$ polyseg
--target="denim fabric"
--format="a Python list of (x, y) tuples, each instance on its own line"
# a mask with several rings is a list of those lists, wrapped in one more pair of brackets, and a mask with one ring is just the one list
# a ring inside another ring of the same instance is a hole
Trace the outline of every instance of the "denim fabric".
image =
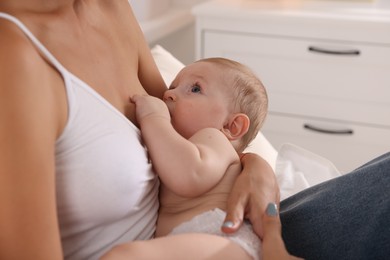
[(280, 213), (282, 224), (282, 234), (288, 250), (291, 254), (308, 259), (351, 259), (355, 260), (362, 259), (390, 259), (390, 153), (387, 153), (362, 166), (348, 174), (312, 187), (297, 194), (281, 202)]

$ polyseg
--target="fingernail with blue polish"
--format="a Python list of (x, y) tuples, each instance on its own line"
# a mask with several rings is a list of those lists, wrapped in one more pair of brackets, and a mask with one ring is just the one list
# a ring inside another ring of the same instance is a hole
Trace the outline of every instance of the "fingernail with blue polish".
[(234, 225), (235, 224), (231, 221), (228, 221), (224, 222), (222, 226), (228, 228), (232, 228)]
[(277, 216), (278, 214), (278, 209), (276, 204), (274, 203), (269, 203), (267, 207), (266, 212), (268, 216)]

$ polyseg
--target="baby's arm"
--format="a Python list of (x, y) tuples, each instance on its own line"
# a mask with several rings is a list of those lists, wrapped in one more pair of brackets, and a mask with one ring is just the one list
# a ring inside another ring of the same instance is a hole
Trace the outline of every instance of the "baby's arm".
[(136, 115), (141, 128), (143, 138), (150, 154), (154, 167), (163, 183), (171, 190), (179, 195), (190, 197), (199, 195), (207, 191), (217, 184), (222, 177), (228, 167), (235, 161), (239, 161), (238, 155), (229, 141), (219, 129), (208, 128), (200, 130), (188, 140), (181, 136), (172, 126), (168, 109), (162, 100), (149, 96), (142, 96), (136, 95), (131, 99), (136, 105)]

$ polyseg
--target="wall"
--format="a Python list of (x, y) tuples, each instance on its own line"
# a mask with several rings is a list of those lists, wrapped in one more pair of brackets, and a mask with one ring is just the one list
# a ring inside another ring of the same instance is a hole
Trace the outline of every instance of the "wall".
[(195, 25), (193, 24), (186, 27), (179, 31), (169, 35), (155, 42), (150, 43), (151, 48), (156, 44), (160, 45), (170, 52), (178, 59), (184, 64), (188, 64), (192, 63), (195, 59)]
[[(195, 21), (191, 25), (186, 27), (181, 30), (171, 34), (155, 42), (150, 43), (151, 47), (157, 44), (161, 45), (170, 52), (183, 63), (186, 64), (192, 63), (195, 59)], [(190, 8), (195, 5), (199, 3), (206, 1), (204, 0), (171, 0), (173, 5), (181, 6)]]

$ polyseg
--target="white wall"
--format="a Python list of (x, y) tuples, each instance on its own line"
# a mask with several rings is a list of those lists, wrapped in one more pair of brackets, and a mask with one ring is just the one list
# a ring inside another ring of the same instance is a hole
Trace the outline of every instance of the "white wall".
[(183, 6), (192, 6), (198, 3), (200, 3), (205, 1), (207, 0), (171, 0), (171, 3), (176, 5)]
[[(191, 25), (186, 27), (181, 30), (171, 34), (155, 42), (150, 43), (151, 47), (152, 45), (159, 44), (170, 52), (183, 63), (186, 64), (192, 63), (195, 59), (195, 21)], [(183, 6), (190, 8), (195, 5), (199, 3), (206, 1), (204, 0), (171, 0), (172, 5)]]
[(188, 64), (192, 63), (195, 59), (195, 26), (196, 25), (192, 24), (186, 27), (179, 31), (169, 35), (155, 42), (150, 43), (151, 48), (156, 44), (160, 45), (170, 52), (178, 59), (184, 64)]

